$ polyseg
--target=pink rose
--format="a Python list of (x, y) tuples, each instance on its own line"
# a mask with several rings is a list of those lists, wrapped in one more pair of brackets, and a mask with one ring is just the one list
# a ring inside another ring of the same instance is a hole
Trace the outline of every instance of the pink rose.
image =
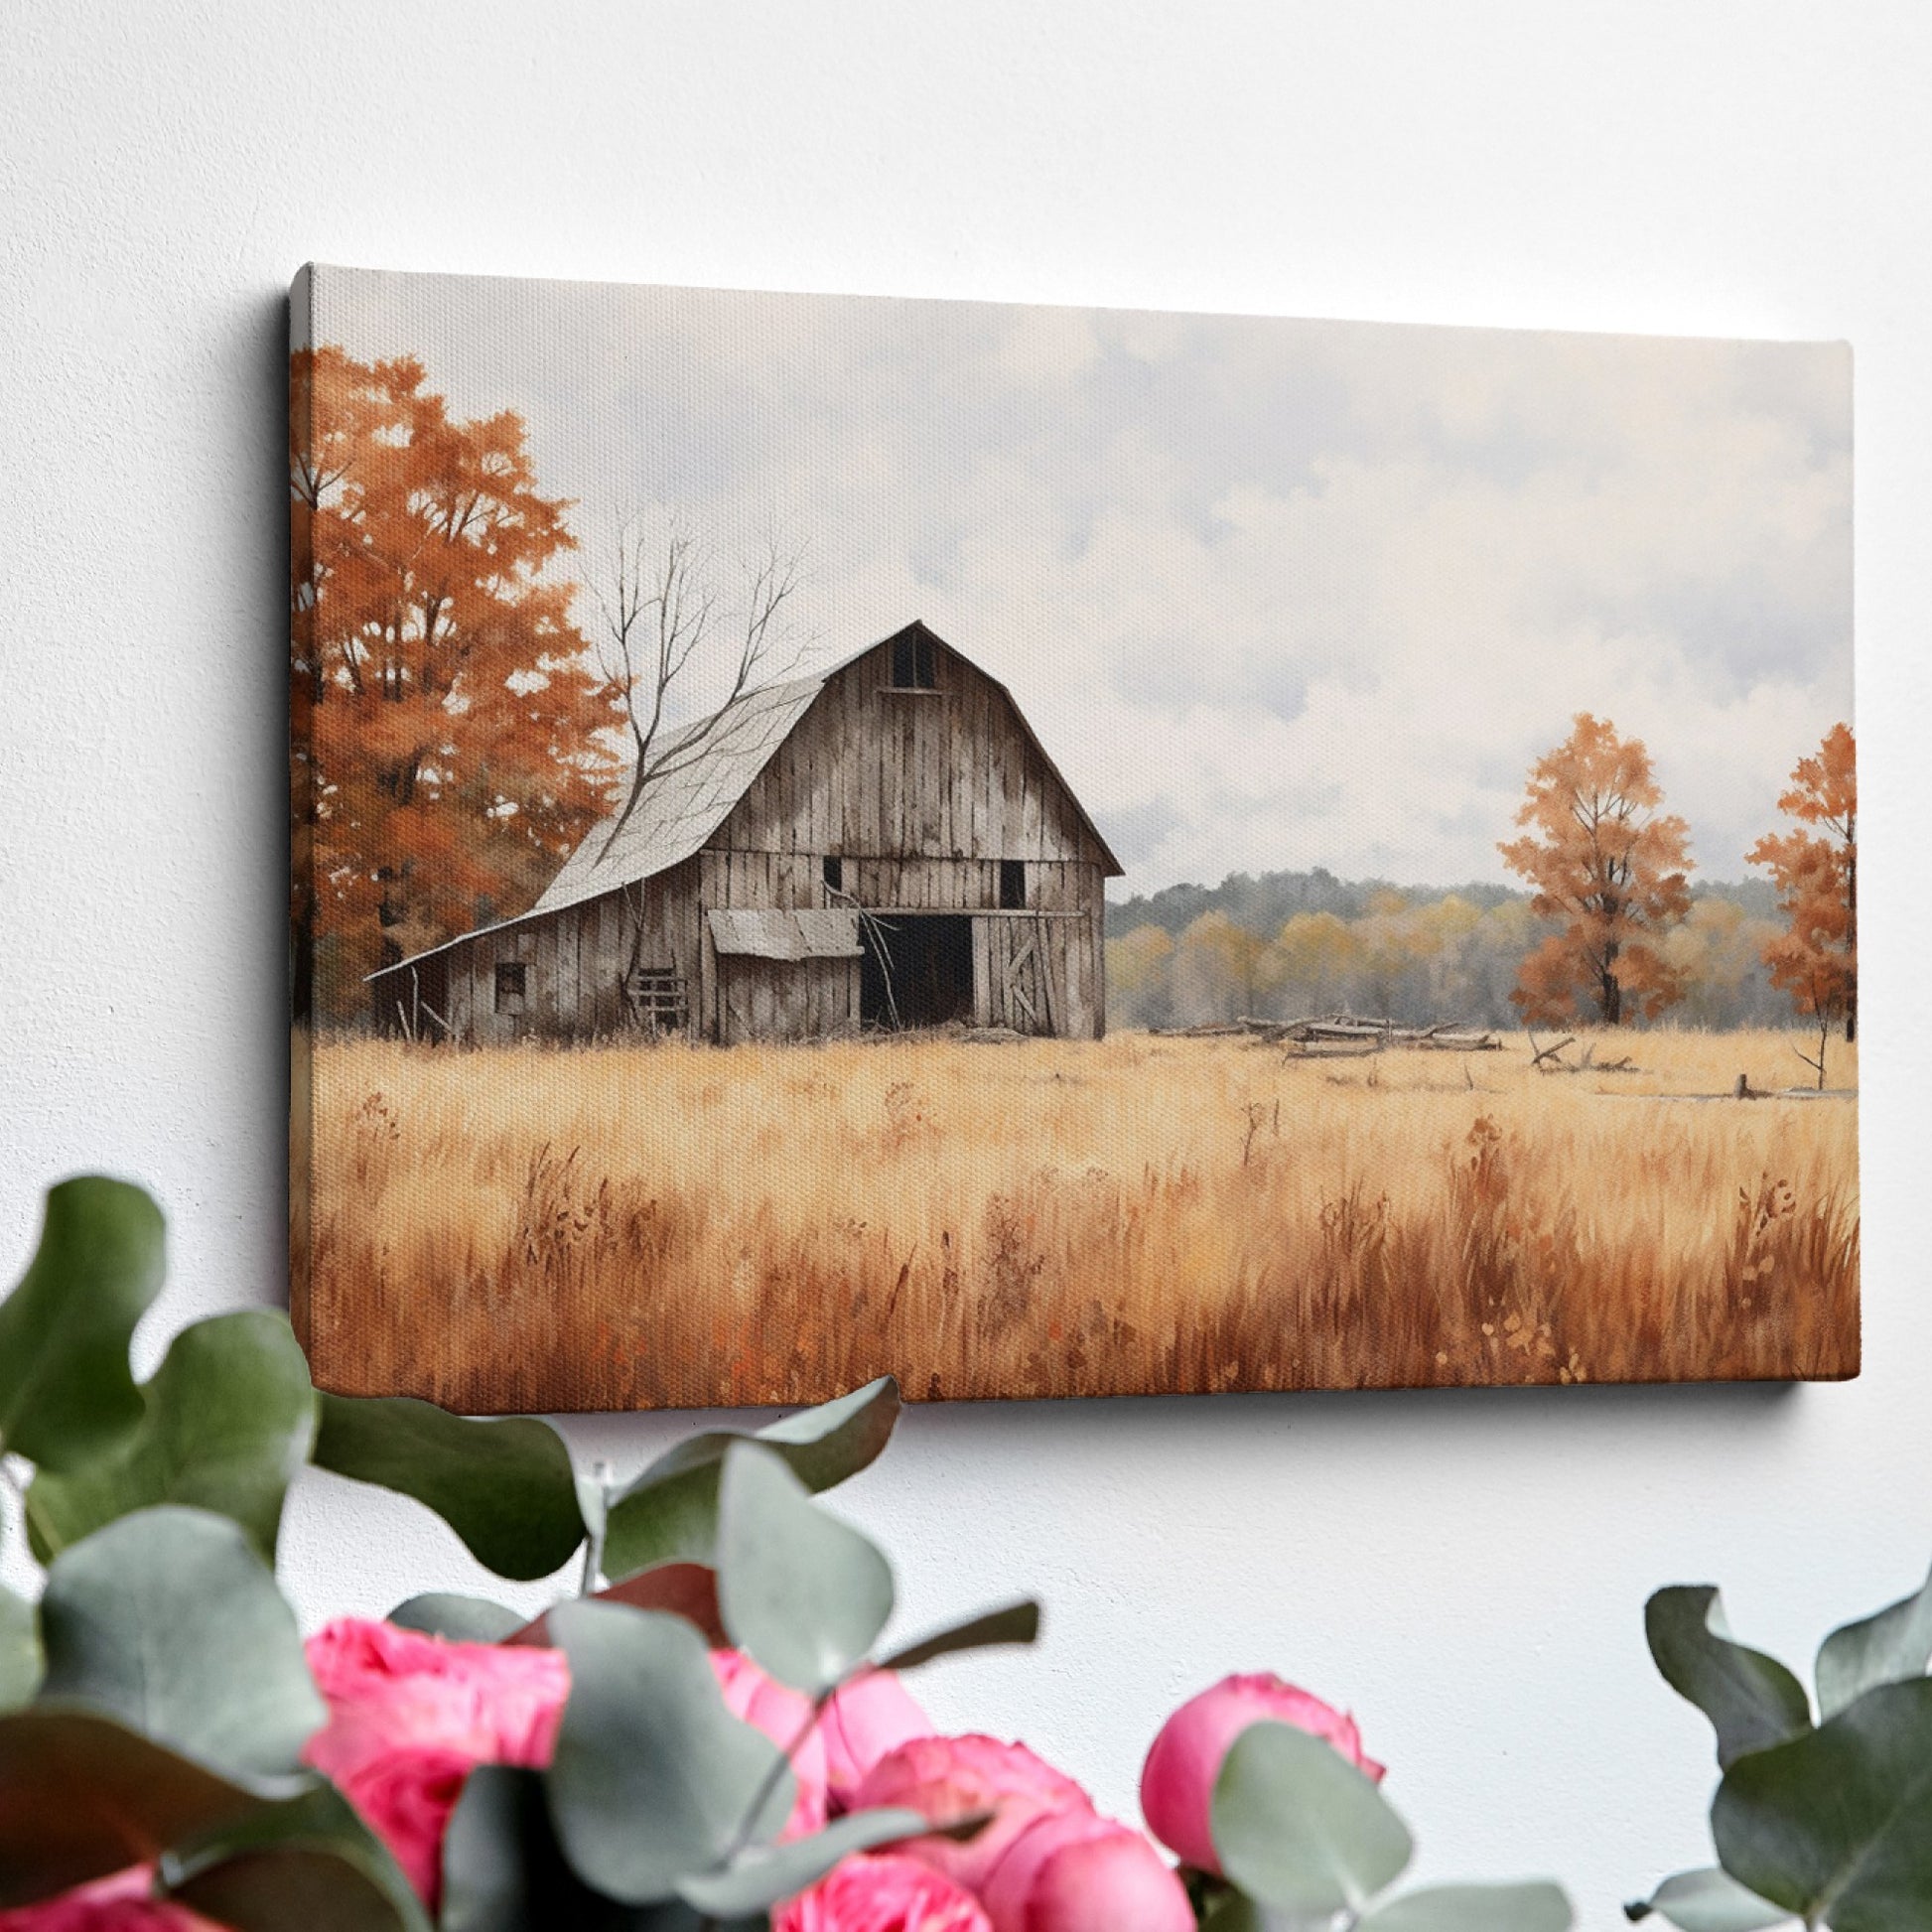
[(1175, 1873), (1141, 1834), (1119, 1823), (1089, 1814), (1064, 1811), (1040, 1814), (1008, 1848), (981, 1896), (995, 1932), (1193, 1932), (1195, 1914)]
[(304, 1760), (333, 1780), (391, 1851), (424, 1900), (434, 1905), (440, 1889), (441, 1842), (470, 1767), (483, 1762), (540, 1767), (549, 1763), (569, 1687), (568, 1661), (560, 1650), (452, 1642), (380, 1622), (341, 1618), (313, 1636), (305, 1647), (310, 1670), (329, 1707), (329, 1722), (304, 1747)]
[(0, 1913), (0, 1932), (221, 1932), (214, 1922), (178, 1903), (152, 1896), (153, 1867), (139, 1864), (39, 1902)]
[(1385, 1768), (1364, 1754), (1353, 1719), (1270, 1673), (1231, 1676), (1180, 1706), (1165, 1723), (1146, 1759), (1141, 1786), (1142, 1809), (1150, 1827), (1185, 1863), (1218, 1875), (1219, 1867), (1210, 1831), (1211, 1796), (1223, 1759), (1239, 1733), (1258, 1721), (1290, 1724), (1327, 1741), (1347, 1760), (1379, 1783)]
[(993, 1812), (993, 1821), (965, 1843), (937, 1837), (912, 1840), (902, 1849), (984, 1900), (988, 1879), (1014, 1840), (1043, 1813), (1066, 1811), (1092, 1816), (1092, 1804), (1081, 1787), (1022, 1745), (971, 1734), (955, 1737), (931, 1736), (908, 1740), (884, 1756), (861, 1781), (853, 1798), (853, 1808), (899, 1807), (917, 1811), (936, 1827), (979, 1813)]
[(829, 1797), (834, 1811), (849, 1811), (862, 1780), (883, 1757), (904, 1742), (935, 1734), (928, 1719), (892, 1671), (869, 1671), (835, 1691), (820, 1714), (820, 1730), (824, 1740)]
[(847, 1858), (816, 1885), (778, 1908), (771, 1932), (992, 1932), (987, 1917), (973, 1897), (936, 1870), (911, 1858), (890, 1853)]
[(810, 1727), (813, 1704), (802, 1694), (770, 1678), (756, 1662), (735, 1649), (714, 1649), (710, 1654), (712, 1668), (731, 1714), (759, 1729), (782, 1751), (791, 1751), (797, 1796), (780, 1838), (787, 1841), (821, 1829), (828, 1818), (826, 1745), (816, 1726)]

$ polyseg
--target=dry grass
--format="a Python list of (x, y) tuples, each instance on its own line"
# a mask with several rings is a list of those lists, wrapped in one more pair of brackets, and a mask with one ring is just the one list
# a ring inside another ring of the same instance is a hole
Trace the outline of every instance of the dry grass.
[[(362, 1039), (317, 1045), (310, 1308), (317, 1380), (342, 1392), (416, 1392), (469, 1412), (796, 1402), (826, 1397), (890, 1368), (914, 1398), (1440, 1384), (1853, 1375), (1859, 1356), (1856, 1108), (1844, 1099), (1688, 1102), (1658, 1096), (1783, 1085), (1805, 1074), (1784, 1033), (1619, 1035), (1646, 1074), (1543, 1076), (1517, 1038), (1504, 1053), (1291, 1062), (1237, 1040), (1149, 1037), (995, 1046), (934, 1039), (790, 1047), (448, 1050)], [(1856, 1053), (1834, 1042), (1833, 1079), (1856, 1082)]]

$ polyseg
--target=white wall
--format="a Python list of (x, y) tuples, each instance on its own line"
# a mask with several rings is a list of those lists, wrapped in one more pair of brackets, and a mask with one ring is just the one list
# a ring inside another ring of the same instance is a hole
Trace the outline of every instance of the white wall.
[[(909, 1624), (1024, 1587), (1049, 1604), (1044, 1649), (928, 1680), (943, 1720), (1026, 1736), (1127, 1808), (1146, 1739), (1173, 1701), (1227, 1668), (1272, 1666), (1355, 1707), (1438, 1874), (1557, 1871), (1597, 1928), (1659, 1872), (1699, 1859), (1711, 1771), (1700, 1722), (1651, 1673), (1638, 1610), (1658, 1582), (1722, 1579), (1741, 1628), (1801, 1657), (1834, 1618), (1903, 1590), (1932, 1554), (1932, 1297), (1924, 1272), (1926, 1035), (1912, 1035), (1928, 922), (1907, 798), (1922, 769), (1932, 564), (1927, 333), (1932, 185), (1922, 133), (1932, 20), (1920, 7), (1703, 0), (1561, 9), (1536, 0), (1335, 5), (580, 6), (234, 4), (9, 9), (0, 41), (0, 1255), (27, 1252), (43, 1180), (83, 1166), (145, 1177), (172, 1213), (176, 1282), (146, 1343), (199, 1312), (283, 1294), (283, 399), (285, 283), (307, 257), (378, 266), (1482, 323), (1850, 338), (1858, 347), (1860, 722), (1866, 771), (1866, 1374), (1850, 1387), (1157, 1401), (914, 1412), (890, 1459), (846, 1495), (900, 1558)], [(296, 1506), (287, 1570), (309, 1618), (474, 1581), (452, 1541), (403, 1507), (319, 1479)], [(572, 1424), (572, 1438), (631, 1465), (686, 1425), (667, 1419)]]

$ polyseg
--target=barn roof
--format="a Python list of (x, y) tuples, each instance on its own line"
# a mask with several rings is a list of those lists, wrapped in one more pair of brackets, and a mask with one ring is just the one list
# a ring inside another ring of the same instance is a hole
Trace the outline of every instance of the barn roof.
[[(367, 976), (374, 979), (481, 936), (556, 912), (660, 874), (700, 851), (736, 806), (826, 685), (849, 666), (909, 630), (922, 631), (954, 656), (965, 656), (917, 620), (904, 629), (854, 652), (814, 675), (748, 691), (724, 709), (679, 730), (656, 755), (663, 768), (647, 785), (627, 821), (614, 832), (612, 819), (593, 827), (527, 911), (457, 936)], [(1106, 875), (1118, 877), (1123, 869), (1015, 703), (1014, 711), (1029, 741), (1064, 790), (1100, 853)]]

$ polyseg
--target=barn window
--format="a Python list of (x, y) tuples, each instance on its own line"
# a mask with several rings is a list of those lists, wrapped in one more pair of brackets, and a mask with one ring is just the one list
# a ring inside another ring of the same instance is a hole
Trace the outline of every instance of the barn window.
[(494, 966), (494, 1010), (499, 1013), (520, 1013), (523, 1009), (526, 990), (526, 965), (520, 961), (503, 961)]
[(1001, 909), (1012, 910), (1024, 909), (1027, 903), (1026, 885), (1026, 870), (1024, 862), (1012, 860), (1001, 860), (1000, 865), (999, 890), (999, 902)]
[(921, 629), (908, 629), (894, 638), (893, 679), (895, 687), (900, 689), (934, 689), (936, 684), (931, 636)]
[(825, 887), (834, 893), (843, 891), (843, 872), (842, 857), (827, 854), (822, 860), (822, 876)]

